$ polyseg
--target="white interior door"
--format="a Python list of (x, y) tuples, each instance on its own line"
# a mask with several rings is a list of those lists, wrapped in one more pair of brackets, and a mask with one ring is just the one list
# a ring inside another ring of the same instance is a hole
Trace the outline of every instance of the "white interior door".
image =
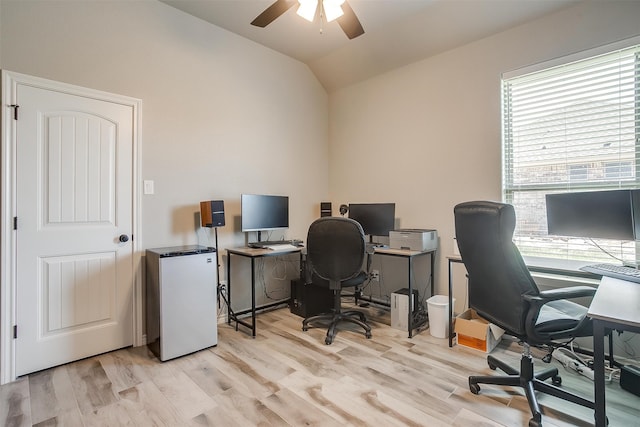
[(18, 111), (15, 152), (16, 259), (16, 310), (15, 371), (18, 376), (96, 354), (131, 345), (133, 341), (133, 293), (134, 285), (132, 232), (133, 216), (133, 185), (134, 113), (132, 106), (79, 93), (18, 84), (16, 88)]

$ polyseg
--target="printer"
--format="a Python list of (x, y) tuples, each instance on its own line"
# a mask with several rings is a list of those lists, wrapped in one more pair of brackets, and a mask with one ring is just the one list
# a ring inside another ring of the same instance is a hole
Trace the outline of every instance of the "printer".
[(397, 229), (389, 232), (389, 247), (393, 249), (403, 249), (415, 251), (427, 251), (436, 250), (438, 246), (438, 238), (436, 230), (428, 229)]

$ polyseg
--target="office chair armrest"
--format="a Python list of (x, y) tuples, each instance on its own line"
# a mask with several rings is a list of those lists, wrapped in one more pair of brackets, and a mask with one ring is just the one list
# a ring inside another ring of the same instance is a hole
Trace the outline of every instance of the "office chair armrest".
[(569, 287), (542, 291), (537, 295), (522, 295), (523, 299), (531, 304), (535, 311), (539, 311), (544, 305), (552, 301), (559, 300), (593, 296), (597, 289), (587, 286), (575, 286)]
[(524, 299), (531, 302), (536, 301), (542, 301), (544, 303), (551, 301), (562, 299), (573, 299), (575, 298), (593, 296), (597, 289), (587, 286), (573, 286), (570, 287), (541, 291), (537, 296), (524, 295)]

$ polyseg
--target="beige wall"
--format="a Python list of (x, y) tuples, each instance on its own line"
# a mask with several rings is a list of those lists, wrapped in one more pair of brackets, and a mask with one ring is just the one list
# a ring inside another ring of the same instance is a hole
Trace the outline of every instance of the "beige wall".
[[(142, 197), (143, 247), (206, 243), (206, 230), (196, 230), (193, 218), (201, 200), (225, 199), (227, 226), (218, 230), (221, 247), (245, 243), (234, 222), (240, 211), (240, 193), (289, 194), (291, 203), (291, 227), (287, 235), (300, 238), (319, 211), (319, 201), (328, 195), (328, 118), (327, 95), (306, 65), (155, 1), (2, 1), (0, 28), (0, 66), (4, 69), (140, 98), (142, 102), (142, 179), (155, 180), (155, 194)], [(269, 173), (251, 171), (252, 166), (283, 165), (283, 170)]]
[[(199, 201), (222, 198), (225, 202), (226, 226), (219, 229), (219, 248), (244, 245), (246, 239), (239, 226), (240, 193), (287, 194), (290, 198), (290, 226), (285, 235), (290, 238), (305, 238), (308, 226), (319, 214), (319, 202), (328, 197), (328, 95), (304, 64), (153, 0), (106, 1), (2, 0), (0, 4), (0, 68), (22, 73), (138, 98), (142, 100), (141, 180), (154, 180), (156, 194), (141, 196), (142, 240), (141, 249), (188, 244), (215, 245), (212, 230), (199, 228)], [(265, 268), (270, 296), (288, 297), (288, 282), (280, 276), (297, 277), (298, 270), (284, 262), (275, 271), (268, 263)], [(237, 288), (234, 297), (238, 308), (250, 307), (250, 294)], [(280, 170), (269, 172), (251, 170), (259, 166), (281, 166)], [(258, 301), (270, 302), (265, 292), (258, 291)], [(236, 272), (247, 272), (248, 266), (239, 263)], [(224, 266), (221, 270), (223, 280), (226, 276)], [(246, 275), (236, 280), (249, 280)], [(281, 231), (271, 237), (280, 238)]]
[(454, 229), (453, 206), (462, 201), (484, 199), (501, 200), (501, 140), (500, 79), (501, 73), (640, 34), (640, 1), (600, 1), (588, 2), (490, 37), (393, 71), (330, 94), (330, 182), (331, 198), (335, 203), (358, 202), (395, 202), (400, 228), (437, 228), (440, 238), (440, 249), (436, 266), (436, 292), (446, 294), (448, 276), (446, 256), (452, 254)]

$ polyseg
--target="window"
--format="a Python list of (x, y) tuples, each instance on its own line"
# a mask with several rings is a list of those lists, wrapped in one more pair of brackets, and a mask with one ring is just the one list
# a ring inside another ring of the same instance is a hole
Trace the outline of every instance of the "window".
[(606, 162), (604, 166), (605, 170), (604, 171), (606, 179), (616, 179), (633, 178), (634, 168), (634, 163), (631, 161), (626, 161), (624, 162)]
[(640, 130), (640, 44), (578, 60), (565, 59), (565, 63), (533, 71), (521, 71), (503, 75), (503, 199), (515, 207), (517, 219), (514, 241), (524, 255), (613, 262), (604, 251), (626, 261), (636, 261), (636, 243), (551, 236), (547, 234), (546, 221), (545, 194), (555, 192), (639, 188), (640, 178), (639, 162)]

